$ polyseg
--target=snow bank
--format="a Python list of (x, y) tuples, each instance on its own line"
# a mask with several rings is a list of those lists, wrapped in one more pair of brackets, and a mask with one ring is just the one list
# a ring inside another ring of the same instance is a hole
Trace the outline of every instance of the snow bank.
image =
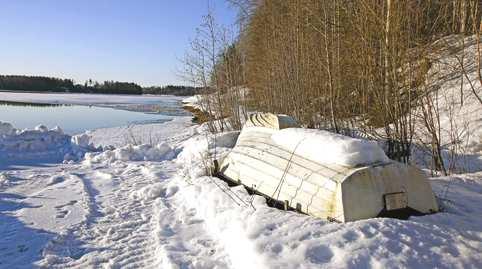
[[(108, 142), (104, 146), (105, 152), (100, 153), (102, 146), (97, 143), (100, 138), (115, 140), (122, 129), (127, 134), (126, 130), (132, 130), (132, 128), (126, 129), (122, 127), (98, 130), (94, 132), (88, 132), (74, 136), (70, 136), (64, 133), (60, 127), (56, 127), (50, 130), (41, 124), (32, 130), (20, 130), (13, 127), (10, 123), (0, 122), (0, 164), (17, 164), (28, 160), (28, 164), (36, 162), (69, 162), (83, 160), (85, 153), (91, 153), (86, 156), (85, 163), (99, 163), (121, 161), (159, 161), (172, 158), (176, 155), (171, 147), (160, 140), (166, 140), (166, 137), (174, 137), (179, 132), (179, 128), (186, 128), (191, 125), (189, 117), (182, 117), (181, 119), (173, 121), (173, 123), (164, 125), (160, 124), (150, 126), (153, 130), (160, 129), (159, 131), (152, 134), (149, 129), (147, 133), (143, 133), (145, 126), (135, 126), (135, 132), (144, 135), (143, 139), (138, 140), (148, 144), (136, 146), (131, 145), (125, 146), (129, 142), (122, 139), (113, 143), (119, 148), (115, 149)], [(154, 135), (158, 140), (152, 141)], [(188, 134), (181, 133), (184, 137)], [(165, 129), (169, 129), (166, 131), (161, 131)], [(105, 131), (113, 131), (110, 133)]]
[(189, 97), (182, 100), (182, 102), (183, 106), (187, 106), (202, 110), (201, 103), (202, 98), (201, 95), (196, 95)]
[[(210, 113), (214, 113), (221, 118), (224, 116), (220, 115), (217, 115), (218, 111), (210, 111), (205, 107), (208, 100), (212, 107), (218, 107), (218, 102), (227, 103), (232, 102), (232, 98), (235, 98), (242, 103), (245, 101), (251, 89), (245, 87), (235, 86), (228, 89), (227, 93), (219, 95), (216, 93), (197, 95), (185, 98), (181, 101), (184, 107), (191, 107), (194, 109)], [(239, 105), (238, 108), (240, 115), (244, 115), (246, 111), (242, 105)]]
[(39, 125), (32, 130), (22, 130), (14, 128), (10, 123), (0, 122), (0, 163), (28, 160), (36, 160), (57, 162), (65, 160), (78, 160), (82, 158), (85, 152), (98, 150), (89, 142), (89, 137), (81, 137), (83, 138), (74, 137), (64, 134), (60, 126), (49, 130), (45, 125)]
[(293, 212), (283, 211), (268, 207), (262, 197), (249, 195), (243, 187), (229, 188), (225, 183), (216, 178), (203, 177), (192, 181), (194, 185), (186, 185), (180, 191), (189, 207), (195, 208), (196, 216), (206, 222), (205, 226), (213, 237), (223, 245), (229, 254), (233, 268), (460, 268), (480, 268), (482, 261), (479, 254), (482, 245), (478, 215), (481, 211), (480, 200), (480, 184), (468, 183), (461, 180), (448, 179), (435, 184), (442, 189), (448, 181), (455, 181), (449, 199), (460, 200), (462, 192), (468, 200), (463, 203), (455, 202), (449, 212), (403, 220), (384, 218), (377, 218), (342, 224), (329, 222)]
[[(233, 268), (269, 268), (266, 263), (265, 259), (262, 254), (263, 249), (258, 248), (255, 241), (245, 232), (251, 223), (246, 221), (253, 212), (252, 207), (241, 207), (234, 201), (221, 190), (229, 190), (229, 188), (226, 183), (220, 181), (216, 178), (203, 177), (197, 179), (195, 186), (187, 187), (183, 193), (185, 201), (191, 207), (196, 208), (197, 216), (206, 222), (206, 229), (213, 235), (215, 239), (220, 241), (226, 249), (231, 260)], [(239, 186), (230, 190), (245, 199), (245, 201), (250, 201), (249, 196), (243, 187)], [(266, 205), (265, 199), (259, 196), (255, 196), (253, 206)]]
[(212, 134), (200, 135), (196, 135), (182, 143), (180, 147), (182, 150), (176, 160), (180, 165), (186, 177), (195, 178), (206, 175), (206, 169), (211, 165), (213, 160), (221, 160), (234, 146), (239, 135), (239, 131), (234, 131), (232, 132), (226, 132), (214, 135)]
[(175, 152), (173, 150), (169, 145), (165, 143), (154, 145), (145, 144), (136, 146), (132, 145), (128, 145), (120, 148), (109, 150), (99, 153), (91, 152), (86, 154), (85, 157), (84, 164), (103, 163), (112, 163), (118, 161), (159, 161), (171, 159), (175, 156)]
[(76, 135), (71, 138), (72, 143), (73, 143), (83, 148), (88, 148), (93, 147), (93, 143), (90, 141), (90, 137), (88, 134), (84, 133), (82, 134)]
[(278, 145), (288, 150), (313, 161), (325, 164), (337, 164), (350, 167), (354, 167), (364, 165), (378, 163), (384, 163), (389, 162), (388, 158), (376, 142), (353, 138), (321, 130), (296, 128), (289, 128), (275, 132), (272, 136), (272, 140)]
[(4, 122), (0, 122), (0, 136), (7, 135), (12, 135), (16, 133), (16, 129), (9, 123)]

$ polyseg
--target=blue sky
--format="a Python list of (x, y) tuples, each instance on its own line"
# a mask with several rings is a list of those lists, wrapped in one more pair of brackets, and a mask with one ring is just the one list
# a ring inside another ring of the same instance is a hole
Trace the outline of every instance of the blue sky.
[[(184, 82), (177, 76), (177, 70), (181, 69), (181, 59), (195, 34), (195, 30), (208, 10), (208, 0), (0, 0), (0, 74), (18, 74), (52, 76), (66, 78), (72, 78), (78, 83), (90, 78), (100, 81), (107, 80), (130, 81), (146, 86), (153, 85), (179, 84)], [(210, 0), (210, 4), (219, 22), (231, 26), (234, 21), (234, 11), (222, 0)]]

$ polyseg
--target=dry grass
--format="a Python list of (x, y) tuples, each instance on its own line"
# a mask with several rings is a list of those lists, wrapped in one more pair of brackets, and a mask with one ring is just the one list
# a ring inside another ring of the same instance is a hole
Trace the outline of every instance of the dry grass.
[(193, 114), (193, 118), (192, 121), (196, 123), (201, 124), (209, 121), (212, 120), (212, 117), (207, 113), (199, 109), (192, 107), (193, 106), (184, 105), (183, 108)]

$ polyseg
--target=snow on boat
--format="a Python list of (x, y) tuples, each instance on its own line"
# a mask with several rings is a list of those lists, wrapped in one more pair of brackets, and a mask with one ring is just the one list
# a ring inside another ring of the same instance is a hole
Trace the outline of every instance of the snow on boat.
[(412, 166), (389, 160), (376, 142), (352, 138), (320, 130), (301, 129), (290, 116), (265, 113), (258, 113), (250, 116), (243, 128), (234, 148), (221, 162), (219, 168), (220, 176), (230, 181), (244, 185), (253, 190), (299, 211), (314, 216), (341, 222), (352, 221), (380, 216), (395, 216), (432, 213), (438, 210), (436, 200), (429, 183), (423, 172)]

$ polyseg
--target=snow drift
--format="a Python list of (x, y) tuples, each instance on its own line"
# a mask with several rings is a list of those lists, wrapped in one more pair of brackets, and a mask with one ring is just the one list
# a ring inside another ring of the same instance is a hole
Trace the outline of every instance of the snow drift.
[(99, 150), (91, 144), (87, 135), (76, 136), (72, 137), (64, 133), (59, 126), (49, 130), (45, 125), (40, 125), (31, 130), (26, 129), (22, 130), (14, 128), (10, 123), (0, 122), (0, 163), (11, 163), (29, 160), (34, 161), (61, 162), (62, 161), (78, 160), (82, 158), (86, 152)]
[(202, 96), (200, 95), (193, 95), (195, 96), (191, 96), (184, 99), (182, 101), (183, 106), (184, 106), (193, 107), (191, 108), (202, 110), (201, 102), (202, 100)]
[(112, 163), (118, 161), (160, 161), (168, 159), (172, 159), (175, 155), (174, 151), (169, 145), (165, 143), (154, 145), (145, 144), (141, 145), (128, 145), (120, 148), (109, 150), (99, 153), (92, 152), (85, 155), (84, 164), (103, 163)]
[[(239, 134), (236, 130), (232, 132), (226, 132), (214, 135), (212, 134), (202, 135), (196, 134), (182, 143), (181, 147), (181, 151), (176, 160), (180, 165), (185, 176), (192, 179), (197, 178), (206, 174), (206, 170), (213, 160), (221, 160), (231, 149), (235, 144)], [(205, 126), (202, 126), (197, 129), (203, 130)]]

